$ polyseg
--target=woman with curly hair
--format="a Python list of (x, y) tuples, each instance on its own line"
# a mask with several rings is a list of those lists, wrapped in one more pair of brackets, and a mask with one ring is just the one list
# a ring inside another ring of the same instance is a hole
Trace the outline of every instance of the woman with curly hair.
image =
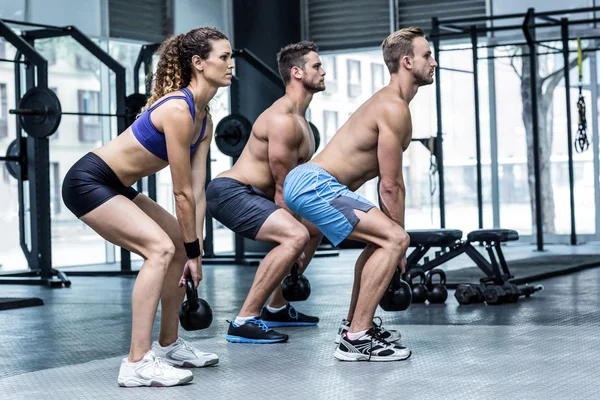
[[(122, 361), (118, 381), (120, 386), (171, 386), (186, 383), (194, 379), (191, 371), (173, 367), (201, 367), (218, 363), (217, 355), (200, 351), (178, 336), (178, 310), (183, 300), (186, 279), (192, 279), (196, 288), (202, 278), (201, 247), (206, 204), (204, 191), (207, 157), (213, 130), (208, 104), (219, 88), (229, 86), (232, 80), (232, 49), (227, 37), (215, 28), (203, 27), (169, 38), (161, 45), (152, 94), (142, 112), (128, 129), (111, 141), (85, 155), (73, 165), (64, 179), (62, 192), (64, 203), (80, 219), (108, 241), (140, 255), (144, 262), (135, 282), (132, 295), (132, 331), (129, 357)], [(176, 218), (149, 198), (131, 187), (135, 182), (168, 167), (171, 171), (176, 208)], [(159, 299), (161, 303), (161, 322), (158, 342), (151, 343), (152, 329)]]

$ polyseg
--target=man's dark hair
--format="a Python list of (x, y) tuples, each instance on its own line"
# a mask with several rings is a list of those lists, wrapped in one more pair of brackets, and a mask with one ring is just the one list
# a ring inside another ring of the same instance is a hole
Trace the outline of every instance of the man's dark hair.
[(304, 70), (304, 68), (306, 61), (303, 57), (310, 52), (313, 51), (318, 53), (318, 47), (314, 42), (308, 41), (302, 41), (297, 43), (287, 45), (281, 49), (277, 56), (278, 67), (280, 75), (285, 85), (289, 84), (291, 80), (291, 70), (294, 66)]

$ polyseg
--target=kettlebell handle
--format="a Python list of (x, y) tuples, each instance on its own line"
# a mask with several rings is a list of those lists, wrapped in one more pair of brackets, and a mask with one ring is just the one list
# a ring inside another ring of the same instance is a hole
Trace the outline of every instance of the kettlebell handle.
[(423, 285), (427, 283), (427, 279), (426, 275), (424, 271), (420, 269), (412, 269), (414, 270), (409, 270), (407, 274), (407, 282), (411, 287), (413, 286), (413, 282), (415, 278), (420, 277), (421, 281), (420, 281), (419, 285)]
[(440, 280), (439, 285), (445, 285), (446, 283), (446, 275), (444, 271), (440, 269), (433, 269), (428, 273), (427, 278), (427, 286), (432, 288), (433, 284), (433, 276), (438, 275), (440, 276)]
[(197, 291), (194, 287), (193, 281), (190, 279), (186, 279), (186, 289), (187, 303), (190, 311), (195, 311), (199, 308), (198, 295)]
[(293, 283), (298, 282), (299, 276), (299, 265), (296, 263), (294, 263), (291, 269), (291, 278)]

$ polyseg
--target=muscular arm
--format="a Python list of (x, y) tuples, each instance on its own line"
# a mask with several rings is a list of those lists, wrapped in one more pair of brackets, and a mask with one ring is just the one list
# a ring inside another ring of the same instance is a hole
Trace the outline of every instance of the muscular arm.
[(190, 113), (186, 105), (182, 106), (178, 105), (169, 109), (169, 112), (164, 114), (163, 121), (163, 129), (165, 136), (170, 167), (172, 178), (176, 209), (176, 214), (183, 236), (185, 242), (192, 242), (196, 240), (196, 228), (195, 201), (192, 188), (192, 179), (190, 155), (190, 148), (193, 135), (193, 123), (191, 119)]
[(298, 149), (302, 140), (302, 133), (298, 128), (296, 122), (290, 117), (279, 116), (270, 120), (268, 131), (268, 152), (269, 164), (275, 184), (275, 189), (274, 202), (278, 205), (286, 210), (296, 218), (299, 219), (286, 205), (284, 201), (283, 188), (284, 181), (288, 173), (297, 166), (298, 154)]
[(378, 157), (380, 179), (378, 185), (379, 200), (381, 209), (387, 216), (403, 228), (405, 224), (405, 188), (402, 171), (403, 144), (407, 136), (411, 134), (411, 124), (410, 113), (407, 105), (403, 103), (399, 110), (397, 104), (388, 104), (382, 111), (382, 117), (379, 122), (379, 132), (377, 153)]
[(204, 223), (206, 211), (205, 184), (206, 181), (207, 161), (208, 154), (213, 133), (213, 126), (211, 118), (209, 114), (206, 128), (205, 135), (200, 144), (199, 147), (192, 157), (191, 170), (192, 168), (192, 184), (196, 208), (196, 233), (201, 243), (203, 239)]

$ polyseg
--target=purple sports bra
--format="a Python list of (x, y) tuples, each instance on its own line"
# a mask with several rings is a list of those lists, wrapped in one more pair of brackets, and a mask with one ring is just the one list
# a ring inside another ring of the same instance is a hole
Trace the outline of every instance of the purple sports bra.
[[(179, 95), (167, 97), (154, 104), (144, 112), (135, 120), (131, 126), (133, 134), (142, 145), (153, 154), (165, 161), (168, 161), (168, 157), (164, 133), (159, 131), (153, 124), (149, 116), (153, 110), (165, 102), (172, 99), (185, 99), (189, 107), (193, 122), (195, 118), (195, 107), (193, 99), (193, 95), (190, 90), (186, 88), (182, 88), (183, 96)], [(197, 150), (198, 146), (204, 135), (207, 121), (208, 113), (203, 120), (202, 130), (198, 140), (190, 146), (190, 156)]]

